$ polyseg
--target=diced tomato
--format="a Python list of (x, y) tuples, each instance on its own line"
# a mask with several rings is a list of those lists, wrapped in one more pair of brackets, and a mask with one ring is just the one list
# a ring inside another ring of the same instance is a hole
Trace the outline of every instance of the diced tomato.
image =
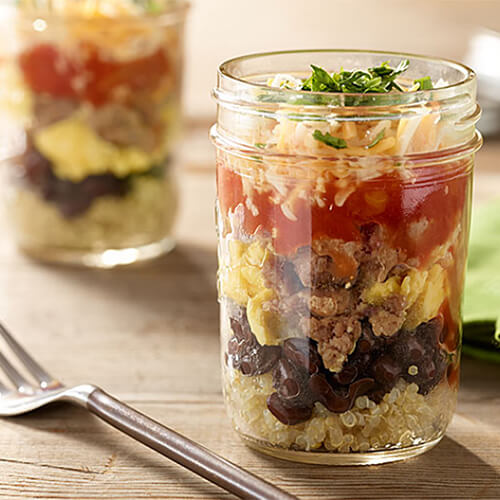
[(85, 89), (86, 98), (96, 105), (101, 104), (109, 99), (117, 87), (126, 87), (133, 92), (147, 90), (152, 90), (157, 87), (169, 68), (167, 59), (163, 50), (159, 50), (145, 57), (123, 62), (118, 62), (111, 60), (103, 59), (95, 48), (89, 47), (86, 54), (85, 69), (89, 79)]
[(67, 97), (87, 100), (96, 105), (102, 104), (110, 99), (117, 88), (122, 87), (133, 93), (138, 91), (151, 90), (157, 87), (169, 68), (168, 62), (163, 50), (159, 49), (151, 55), (125, 62), (119, 62), (103, 58), (99, 51), (96, 47), (87, 44), (81, 46), (78, 52), (78, 61), (69, 57), (52, 45), (46, 44), (41, 44), (24, 51), (19, 58), (19, 63), (27, 83), (36, 93), (46, 93), (56, 97)]
[(40, 44), (22, 53), (19, 58), (19, 64), (25, 79), (30, 88), (35, 92), (40, 93), (46, 93), (54, 96), (63, 97), (75, 97), (76, 93), (73, 83), (73, 79), (78, 75), (79, 71), (76, 65), (53, 46), (48, 44)]
[(216, 172), (217, 178), (218, 197), (220, 205), (221, 212), (225, 215), (231, 210), (235, 208), (238, 204), (243, 202), (243, 190), (240, 176), (232, 170), (225, 167), (223, 163), (218, 163)]

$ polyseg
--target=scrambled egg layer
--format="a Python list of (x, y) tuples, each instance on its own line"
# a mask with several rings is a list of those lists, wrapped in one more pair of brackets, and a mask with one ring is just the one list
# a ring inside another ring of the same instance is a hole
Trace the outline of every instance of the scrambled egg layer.
[(54, 171), (58, 177), (77, 182), (90, 175), (95, 175), (111, 173), (118, 177), (123, 177), (135, 173), (141, 173), (149, 170), (156, 160), (155, 156), (135, 147), (119, 147), (102, 139), (88, 126), (77, 118), (72, 117), (60, 121), (41, 130), (35, 134), (34, 141), (37, 148), (42, 154), (52, 162)]
[(279, 320), (276, 314), (265, 307), (276, 297), (273, 290), (266, 287), (265, 279), (262, 268), (271, 256), (270, 251), (258, 242), (247, 244), (237, 240), (229, 240), (229, 254), (230, 264), (223, 272), (221, 278), (222, 293), (247, 309), (247, 316), (250, 327), (260, 344), (274, 345), (278, 343), (279, 337)]
[(375, 305), (382, 305), (391, 295), (402, 295), (405, 299), (405, 303), (406, 319), (404, 325), (405, 328), (412, 329), (424, 322), (428, 321), (437, 315), (438, 311), (446, 297), (447, 293), (446, 271), (438, 264), (434, 264), (428, 271), (421, 271), (413, 269), (403, 278), (394, 276), (381, 283), (376, 283), (370, 288), (364, 292), (362, 297), (365, 302)]

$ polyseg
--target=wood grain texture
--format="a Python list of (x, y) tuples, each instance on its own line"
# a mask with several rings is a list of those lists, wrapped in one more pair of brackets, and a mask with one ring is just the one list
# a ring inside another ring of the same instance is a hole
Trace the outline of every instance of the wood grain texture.
[[(368, 468), (339, 468), (292, 464), (259, 455), (245, 447), (234, 434), (225, 415), (220, 391), (218, 323), (215, 283), (216, 260), (213, 221), (214, 179), (210, 146), (199, 138), (198, 161), (185, 160), (187, 167), (179, 172), (183, 199), (178, 228), (179, 245), (174, 252), (150, 265), (106, 272), (38, 265), (18, 254), (7, 238), (0, 239), (0, 317), (49, 370), (68, 383), (93, 382), (180, 432), (304, 499), (496, 499), (500, 498), (500, 366), (464, 359), (458, 410), (443, 442), (429, 453), (407, 462)], [(81, 409), (59, 404), (32, 415), (0, 421), (0, 498), (123, 499), (223, 499), (232, 497), (116, 431)], [(495, 170), (493, 146), (478, 156), (477, 203), (500, 191), (500, 176)], [(205, 168), (197, 168), (202, 162), (202, 151), (206, 151)]]

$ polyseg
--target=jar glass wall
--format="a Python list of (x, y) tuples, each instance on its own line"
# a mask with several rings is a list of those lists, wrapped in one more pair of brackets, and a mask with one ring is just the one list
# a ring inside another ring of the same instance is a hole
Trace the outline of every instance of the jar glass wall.
[(177, 208), (177, 193), (172, 170), (172, 158), (181, 122), (180, 95), (183, 48), (183, 32), (186, 4), (180, 1), (148, 2), (120, 2), (105, 0), (99, 2), (72, 2), (50, 3), (51, 10), (46, 10), (43, 3), (20, 2), (12, 19), (15, 26), (15, 47), (4, 58), (1, 68), (2, 92), (1, 108), (3, 119), (10, 130), (9, 141), (4, 137), (4, 172), (7, 176), (7, 214), (19, 247), (32, 256), (45, 260), (107, 267), (155, 257), (173, 247), (172, 229)]
[[(312, 463), (351, 464), (379, 463), (410, 457), (435, 445), (443, 435), (454, 411), (458, 381), (461, 327), (460, 312), (467, 248), (473, 157), (482, 141), (474, 126), (480, 114), (475, 99), (475, 76), (469, 69), (456, 63), (403, 54), (341, 51), (305, 51), (255, 55), (232, 60), (220, 66), (217, 89), (218, 120), (211, 133), (217, 149), (219, 268), (223, 381), (227, 408), (237, 431), (250, 446), (277, 457)], [(376, 67), (387, 60), (396, 65), (403, 59), (409, 59), (408, 79), (431, 76), (435, 89), (381, 94), (342, 94), (297, 90), (278, 82), (307, 78), (310, 63), (332, 70)]]

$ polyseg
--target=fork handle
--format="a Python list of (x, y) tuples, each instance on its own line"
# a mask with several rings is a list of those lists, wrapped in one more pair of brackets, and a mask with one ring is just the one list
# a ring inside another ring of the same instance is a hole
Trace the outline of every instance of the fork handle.
[(88, 397), (87, 408), (93, 413), (114, 427), (149, 447), (202, 477), (243, 499), (268, 500), (298, 500), (296, 496), (291, 495), (217, 455), (206, 448), (164, 426), (113, 397), (97, 387)]

